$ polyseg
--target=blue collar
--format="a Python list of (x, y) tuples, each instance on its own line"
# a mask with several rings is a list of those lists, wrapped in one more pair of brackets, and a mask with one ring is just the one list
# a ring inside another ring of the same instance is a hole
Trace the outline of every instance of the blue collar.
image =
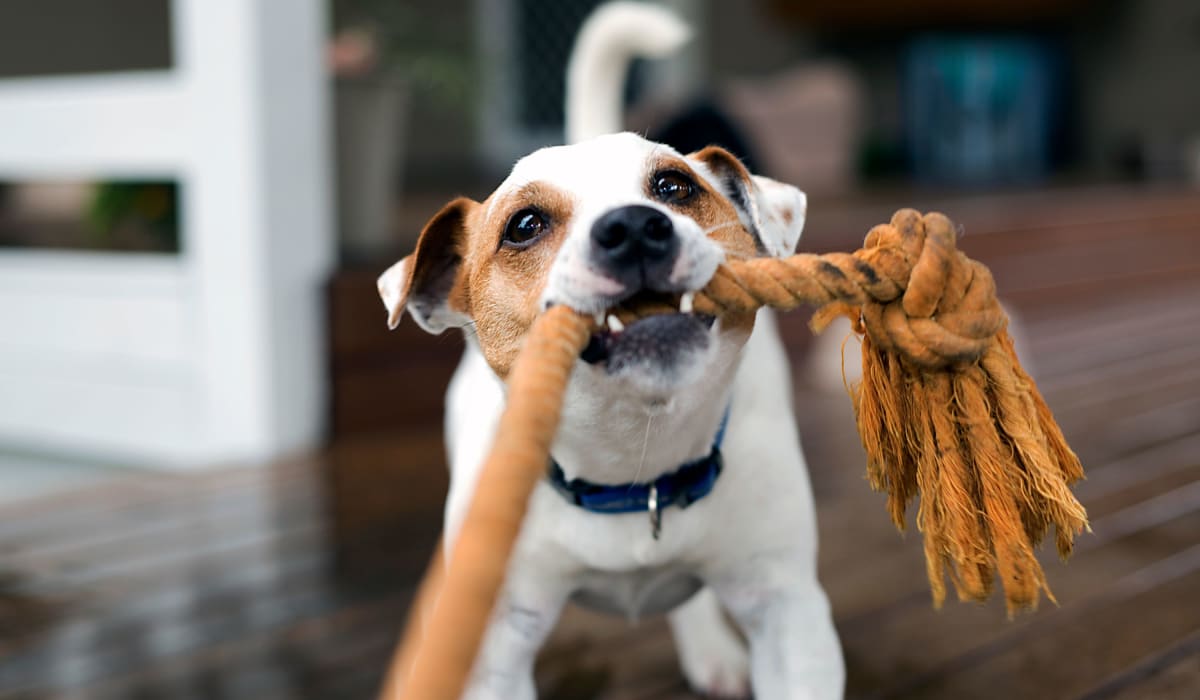
[(717, 431), (710, 453), (706, 456), (683, 464), (676, 470), (647, 483), (636, 482), (613, 485), (597, 484), (580, 479), (567, 480), (561, 466), (551, 458), (549, 480), (554, 489), (570, 503), (594, 513), (611, 514), (646, 512), (650, 513), (653, 535), (657, 540), (661, 525), (661, 511), (667, 507), (677, 505), (682, 509), (709, 495), (723, 468), (723, 461), (720, 449), (731, 410), (727, 406)]

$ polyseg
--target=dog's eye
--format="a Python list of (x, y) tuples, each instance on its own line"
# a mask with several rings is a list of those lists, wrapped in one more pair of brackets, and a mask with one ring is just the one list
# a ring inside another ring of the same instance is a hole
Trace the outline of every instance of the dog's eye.
[(511, 247), (522, 248), (531, 244), (545, 232), (549, 227), (546, 217), (540, 212), (534, 209), (524, 209), (519, 211), (511, 217), (507, 225), (503, 236), (502, 243)]
[(656, 198), (665, 203), (681, 203), (691, 198), (695, 193), (696, 187), (692, 180), (682, 173), (675, 171), (666, 171), (655, 175), (652, 184), (653, 193)]

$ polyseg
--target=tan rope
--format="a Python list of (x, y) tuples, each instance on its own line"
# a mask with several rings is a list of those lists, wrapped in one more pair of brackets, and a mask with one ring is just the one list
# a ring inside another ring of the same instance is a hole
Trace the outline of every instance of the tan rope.
[[(464, 523), (448, 560), (440, 591), (422, 597), (434, 604), (431, 612), (413, 611), (401, 649), (416, 649), (405, 654), (412, 659), (412, 670), (401, 682), (391, 681), (389, 685), (403, 687), (402, 698), (459, 698), (506, 573), (506, 567), (535, 484), (545, 476), (549, 451), (560, 418), (563, 395), (573, 364), (589, 338), (590, 324), (566, 307), (555, 307), (536, 319), (508, 379), (508, 402), (500, 420), (492, 449), (484, 464)], [(425, 575), (435, 577), (443, 573), (435, 569)], [(424, 640), (414, 641), (423, 629)]]
[(393, 657), (393, 661), (384, 680), (383, 698), (396, 698), (401, 697), (405, 679), (410, 673), (421, 645), (423, 627), (429, 621), (424, 618), (433, 611), (445, 577), (445, 555), (443, 542), (439, 540), (424, 577), (410, 605), (410, 616), (408, 627)]
[[(955, 230), (946, 216), (902, 210), (887, 224), (872, 229), (858, 252), (732, 261), (723, 266), (695, 300), (696, 311), (718, 315), (749, 312), (765, 305), (787, 310), (809, 303), (825, 308), (814, 319), (818, 324), (834, 313), (848, 314), (863, 337), (863, 382), (852, 391), (858, 426), (867, 456), (871, 487), (886, 492), (891, 520), (903, 530), (907, 506), (921, 494), (917, 523), (924, 536), (927, 567), (935, 606), (944, 602), (947, 574), (961, 599), (986, 600), (998, 573), (1009, 610), (1036, 606), (1040, 591), (1050, 593), (1032, 548), (1054, 525), (1060, 555), (1069, 555), (1074, 536), (1087, 526), (1086, 513), (1067, 487), (1084, 473), (1032, 381), (1018, 365), (988, 269), (955, 250)], [(389, 677), (384, 696), (423, 700), (454, 699), (461, 695), (506, 572), (507, 563), (534, 486), (544, 475), (570, 371), (592, 332), (592, 319), (557, 306), (536, 320), (508, 380), (508, 402), (462, 530), (439, 587), (440, 564), (435, 561)]]

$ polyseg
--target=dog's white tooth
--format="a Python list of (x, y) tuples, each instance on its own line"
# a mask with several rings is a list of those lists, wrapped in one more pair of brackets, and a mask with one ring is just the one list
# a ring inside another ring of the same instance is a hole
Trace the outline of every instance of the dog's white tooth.
[(607, 318), (607, 325), (610, 330), (615, 333), (619, 333), (625, 330), (624, 324), (614, 315), (610, 314)]
[(693, 292), (689, 292), (682, 295), (680, 301), (680, 312), (686, 314), (693, 313), (695, 293)]
[(595, 313), (594, 318), (596, 325), (600, 326), (604, 326), (605, 320), (606, 312), (602, 310)]

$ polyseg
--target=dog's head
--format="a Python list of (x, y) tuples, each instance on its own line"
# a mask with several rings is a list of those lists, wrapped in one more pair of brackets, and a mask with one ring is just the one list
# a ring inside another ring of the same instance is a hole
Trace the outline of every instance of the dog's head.
[[(379, 289), (394, 328), (406, 309), (424, 329), (436, 333), (451, 327), (465, 327), (499, 377), (506, 376), (536, 315), (550, 305), (561, 304), (607, 319), (606, 328), (596, 333), (581, 358), (581, 372), (649, 397), (666, 398), (680, 386), (706, 376), (714, 363), (730, 364), (750, 332), (754, 317), (715, 319), (691, 313), (688, 295), (704, 286), (723, 259), (791, 255), (805, 218), (806, 198), (798, 189), (750, 174), (734, 156), (716, 146), (685, 156), (668, 147), (625, 133), (537, 151), (518, 162), (509, 177), (482, 204), (462, 197), (445, 206), (424, 228), (415, 251), (380, 276)], [(638, 319), (624, 324), (610, 317), (617, 311)]]

